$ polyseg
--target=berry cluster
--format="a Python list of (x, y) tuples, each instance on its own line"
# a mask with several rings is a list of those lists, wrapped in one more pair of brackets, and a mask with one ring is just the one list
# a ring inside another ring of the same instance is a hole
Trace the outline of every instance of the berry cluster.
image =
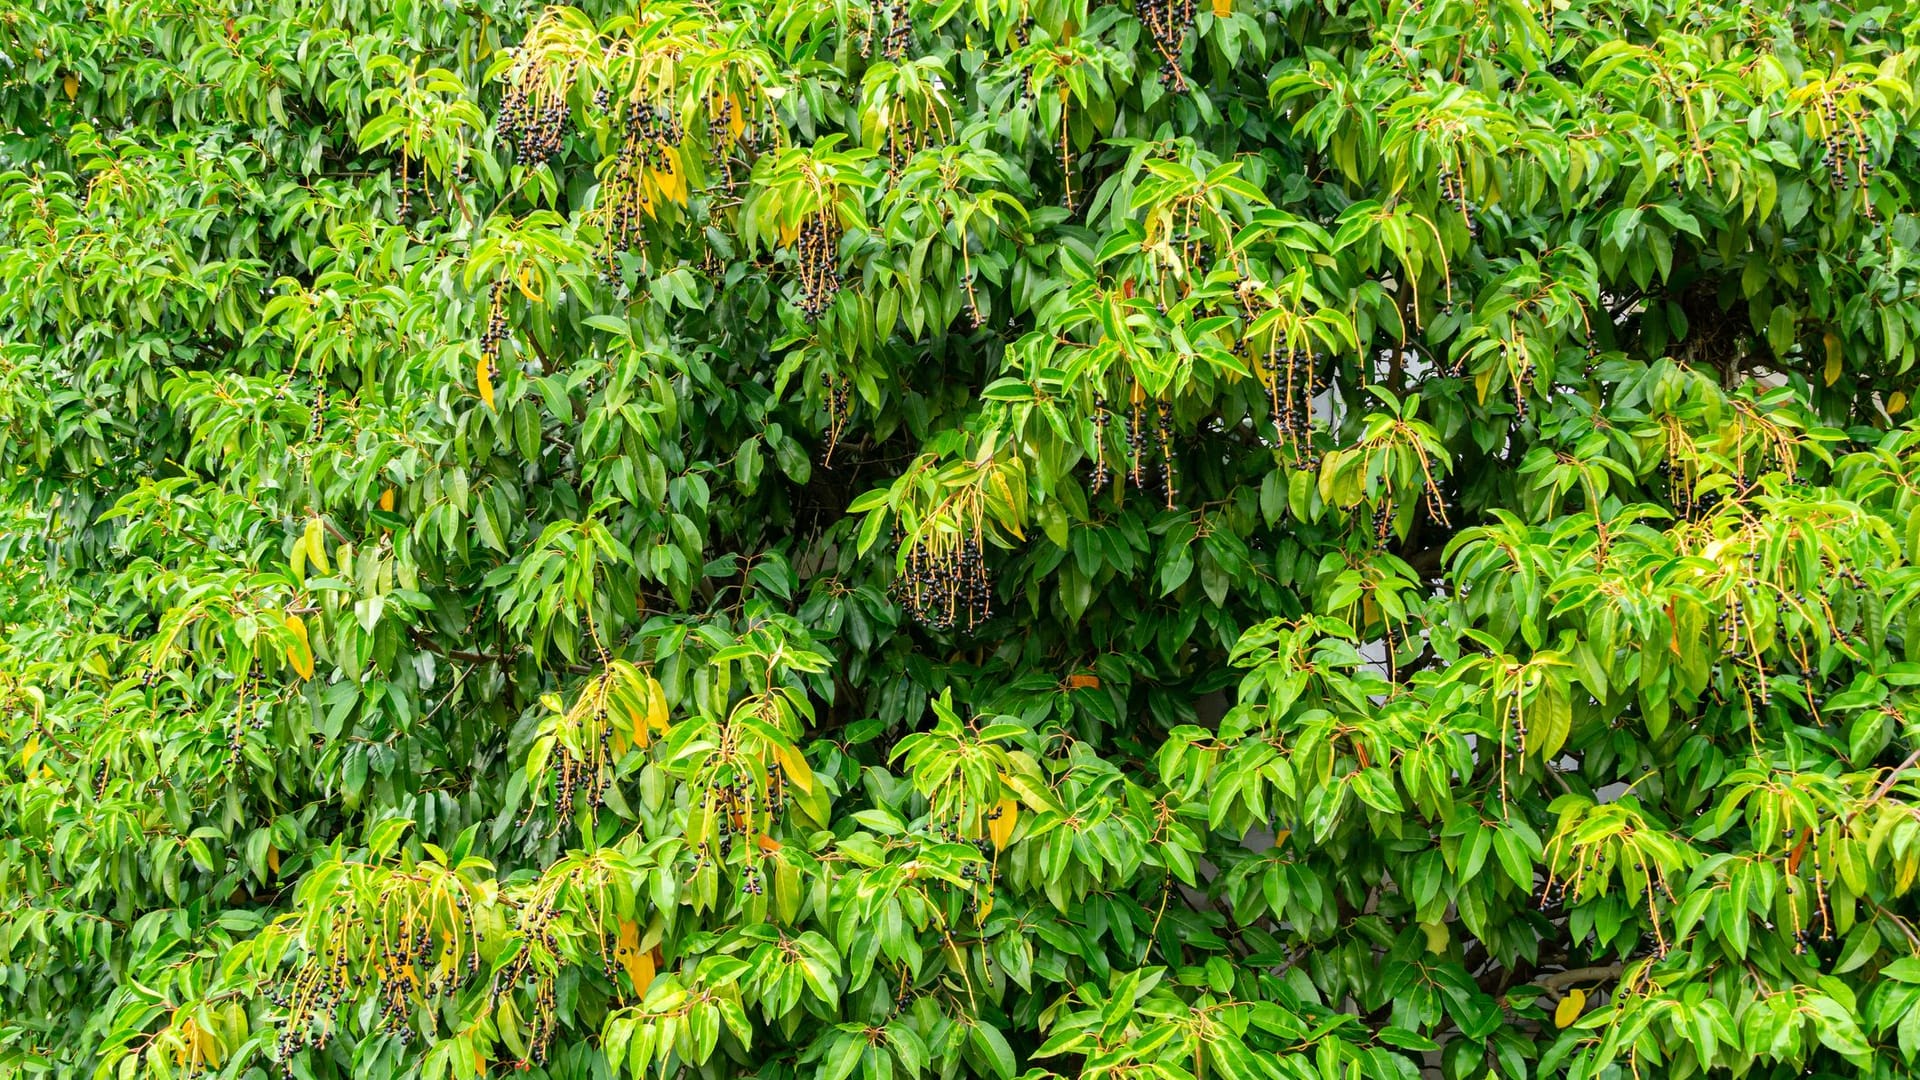
[[(1376, 547), (1384, 548), (1387, 544), (1394, 515), (1395, 507), (1390, 499), (1382, 498), (1375, 508), (1372, 519), (1372, 534)], [(1524, 730), (1521, 735), (1524, 739)]]
[(1175, 483), (1174, 467), (1171, 448), (1171, 402), (1158, 399), (1155, 403), (1156, 433), (1160, 459), (1161, 484), (1167, 510), (1175, 509), (1178, 492)]
[(1096, 453), (1093, 481), (1091, 487), (1092, 493), (1097, 495), (1103, 491), (1111, 480), (1111, 470), (1106, 457), (1106, 434), (1111, 418), (1104, 395), (1096, 392), (1094, 396), (1094, 411), (1093, 422)]
[(287, 1013), (285, 1028), (275, 1048), (283, 1061), (305, 1048), (323, 1049), (335, 1030), (339, 1010), (370, 990), (382, 1006), (373, 1020), (375, 1030), (404, 1044), (416, 1033), (411, 1022), (417, 1007), (432, 1008), (430, 1000), (452, 993), (480, 968), (480, 938), (471, 896), (462, 888), (422, 887), (417, 876), (396, 874), (374, 890), (378, 903), (327, 913), (328, 924), (316, 930), (322, 944), (295, 972), (291, 980), (268, 991), (269, 1000)]
[(830, 226), (829, 210), (810, 216), (803, 224), (796, 242), (801, 288), (801, 309), (808, 321), (816, 321), (830, 309), (842, 285), (838, 264), (838, 236)]
[(1175, 93), (1185, 92), (1188, 87), (1179, 62), (1186, 34), (1193, 26), (1195, 19), (1194, 0), (1135, 0), (1135, 14), (1147, 28), (1152, 42), (1161, 59), (1159, 79), (1163, 87)]
[(310, 408), (310, 417), (308, 435), (308, 440), (317, 442), (321, 438), (324, 428), (324, 416), (326, 404), (326, 390), (324, 382), (316, 381), (313, 402)]
[[(1298, 461), (1308, 458), (1312, 450), (1312, 400), (1317, 390), (1318, 367), (1325, 358), (1318, 353), (1299, 353), (1290, 348), (1282, 359), (1269, 353), (1258, 365), (1258, 373), (1267, 390), (1278, 444), (1291, 450)], [(1252, 347), (1243, 339), (1235, 345), (1235, 353), (1243, 359), (1248, 359)]]
[(1517, 420), (1522, 423), (1526, 421), (1528, 413), (1528, 402), (1533, 390), (1535, 379), (1535, 367), (1531, 362), (1523, 360), (1519, 369), (1515, 375), (1515, 399)]
[(1864, 187), (1869, 184), (1877, 169), (1863, 130), (1852, 116), (1843, 117), (1833, 97), (1828, 95), (1822, 103), (1824, 121), (1822, 167), (1828, 170), (1831, 182), (1836, 189), (1845, 190), (1851, 187)]
[[(1807, 903), (1800, 895), (1804, 890), (1802, 879), (1790, 870), (1785, 891), (1790, 922), (1794, 925), (1794, 955), (1805, 955), (1817, 940), (1830, 942), (1833, 938), (1833, 927), (1824, 890), (1820, 888), (1820, 875), (1816, 869), (1816, 896), (1805, 919), (1801, 916), (1801, 905)], [(1790, 869), (1796, 861), (1791, 855), (1788, 860)], [(1795, 831), (1789, 827), (1785, 832), (1790, 837)]]
[[(1129, 415), (1122, 423), (1128, 458), (1126, 482), (1141, 491), (1149, 490), (1149, 422), (1152, 426), (1151, 440), (1159, 456), (1156, 480), (1169, 509), (1174, 508), (1178, 494), (1172, 447), (1172, 402), (1158, 399), (1153, 404), (1151, 422), (1146, 415), (1146, 399), (1136, 386), (1132, 396)], [(1104, 490), (1112, 478), (1113, 472), (1107, 459), (1107, 431), (1114, 421), (1104, 396), (1096, 391), (1093, 421), (1096, 451), (1092, 490), (1096, 493)]]
[(592, 714), (591, 725), (599, 730), (597, 736), (586, 741), (586, 758), (578, 760), (568, 753), (560, 754), (560, 770), (555, 779), (556, 793), (556, 810), (559, 820), (564, 822), (572, 819), (577, 795), (584, 794), (589, 812), (596, 812), (603, 803), (612, 782), (614, 764), (610, 746), (612, 728), (606, 708), (603, 704)]
[(828, 427), (824, 462), (830, 467), (833, 454), (844, 433), (851, 414), (850, 396), (850, 380), (836, 377), (830, 373), (823, 372), (821, 378), (828, 410)]
[(500, 351), (500, 347), (507, 336), (506, 281), (503, 277), (491, 286), (489, 294), (490, 311), (487, 325), (481, 339), (480, 346), (481, 355), (490, 365), (489, 375), (493, 377)]
[(646, 170), (667, 171), (678, 167), (669, 154), (684, 141), (684, 131), (680, 121), (670, 106), (639, 102), (627, 102), (620, 144), (607, 185), (608, 238), (616, 247), (629, 250), (639, 247), (642, 241), (642, 214), (648, 211)]
[(883, 54), (886, 59), (897, 62), (904, 58), (913, 33), (913, 25), (909, 8), (909, 0), (888, 0), (888, 15), (889, 27), (883, 47)]
[(738, 837), (742, 846), (751, 850), (755, 815), (754, 806), (755, 794), (745, 776), (739, 775), (730, 782), (722, 783), (708, 791), (708, 796), (721, 829), (718, 847), (720, 860), (725, 862), (731, 855)]
[(497, 123), (497, 134), (514, 144), (515, 159), (537, 165), (550, 161), (560, 153), (568, 110), (566, 99), (578, 71), (579, 61), (576, 57), (568, 66), (556, 86), (545, 65), (537, 62), (522, 65), (505, 95)]
[(267, 726), (270, 711), (268, 703), (262, 700), (259, 693), (260, 675), (257, 665), (249, 667), (238, 688), (235, 718), (228, 735), (228, 764), (230, 770), (237, 771), (241, 765), (243, 746), (243, 732), (248, 728), (262, 732)]
[[(554, 888), (531, 900), (521, 909), (517, 930), (528, 946), (519, 951), (509, 965), (495, 974), (489, 992), (495, 999), (509, 994), (517, 987), (525, 987), (533, 995), (533, 1010), (528, 1019), (527, 1053), (519, 1065), (544, 1064), (546, 1053), (557, 1027), (556, 978), (535, 966), (536, 953), (549, 957), (559, 956), (560, 944), (554, 931), (555, 901), (560, 889)], [(569, 875), (560, 879), (562, 885), (576, 881), (577, 875)]]
[(935, 533), (908, 548), (905, 577), (894, 583), (895, 596), (915, 621), (942, 633), (963, 624), (970, 633), (991, 617), (991, 589), (977, 530), (961, 539)]

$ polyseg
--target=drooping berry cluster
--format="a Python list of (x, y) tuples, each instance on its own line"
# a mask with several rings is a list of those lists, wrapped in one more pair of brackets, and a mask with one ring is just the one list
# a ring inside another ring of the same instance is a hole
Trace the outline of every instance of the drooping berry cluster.
[(678, 172), (678, 162), (673, 156), (684, 141), (684, 129), (672, 106), (641, 101), (626, 101), (619, 145), (611, 173), (605, 181), (608, 240), (614, 247), (631, 250), (643, 245), (643, 214), (650, 212), (647, 170), (663, 173)]
[[(1178, 494), (1172, 440), (1172, 402), (1167, 400), (1154, 400), (1150, 415), (1144, 394), (1136, 384), (1131, 393), (1129, 415), (1120, 419), (1127, 455), (1126, 483), (1143, 492), (1156, 484), (1169, 509), (1175, 506)], [(1096, 449), (1092, 490), (1096, 494), (1104, 490), (1115, 475), (1107, 456), (1108, 431), (1115, 421), (1104, 395), (1095, 391), (1093, 424)], [(1152, 459), (1157, 450), (1157, 467)]]
[(1178, 492), (1176, 486), (1171, 441), (1171, 403), (1163, 399), (1155, 401), (1156, 432), (1160, 461), (1161, 484), (1167, 510), (1175, 509)]
[(913, 24), (909, 8), (909, 0), (887, 0), (889, 25), (882, 52), (886, 59), (897, 62), (904, 58), (913, 35)]
[(732, 95), (716, 96), (708, 99), (707, 143), (714, 160), (718, 163), (722, 171), (724, 189), (731, 194), (737, 184), (733, 169), (732, 152), (744, 140), (751, 140), (755, 133), (755, 125), (747, 124), (742, 116), (738, 101)]
[(822, 372), (821, 376), (828, 412), (828, 426), (824, 461), (830, 467), (833, 454), (845, 432), (850, 415), (850, 380)]
[(1135, 0), (1136, 17), (1146, 26), (1152, 43), (1161, 57), (1159, 79), (1162, 86), (1175, 93), (1187, 91), (1188, 86), (1180, 65), (1180, 58), (1186, 35), (1194, 25), (1195, 11), (1193, 0)]
[(314, 389), (313, 403), (310, 408), (310, 417), (308, 435), (308, 440), (317, 442), (323, 434), (325, 410), (327, 400), (325, 383), (317, 380)]
[(1518, 421), (1524, 423), (1528, 414), (1528, 402), (1533, 391), (1536, 369), (1531, 362), (1523, 358), (1518, 370), (1515, 374), (1515, 393), (1516, 417)]
[(416, 874), (390, 873), (361, 867), (362, 874), (385, 874), (385, 882), (367, 882), (353, 894), (378, 898), (371, 903), (355, 902), (323, 911), (309, 933), (320, 942), (309, 957), (295, 969), (290, 979), (268, 990), (268, 999), (286, 1013), (276, 1052), (281, 1061), (306, 1048), (322, 1049), (336, 1031), (344, 1009), (350, 1017), (362, 995), (369, 994), (382, 1005), (369, 1030), (406, 1044), (416, 1033), (413, 1023), (416, 1011), (434, 1012), (434, 1000), (453, 993), (480, 970), (481, 938), (472, 896), (449, 875), (429, 884)]
[(489, 292), (489, 315), (487, 325), (480, 339), (480, 354), (486, 382), (490, 386), (499, 379), (498, 363), (502, 344), (507, 339), (507, 282), (503, 277), (492, 285)]
[(550, 958), (560, 954), (560, 943), (555, 935), (553, 893), (533, 898), (521, 911), (517, 931), (527, 944), (514, 958), (511, 964), (496, 973), (490, 987), (490, 995), (497, 999), (509, 995), (517, 988), (525, 988), (533, 998), (531, 1014), (520, 1008), (529, 1028), (526, 1040), (527, 1050), (519, 1067), (544, 1064), (547, 1051), (557, 1026), (556, 977), (534, 961), (537, 954)]
[(260, 674), (258, 665), (252, 665), (240, 681), (237, 690), (237, 701), (234, 719), (228, 734), (228, 764), (230, 770), (237, 771), (240, 766), (244, 747), (243, 734), (246, 729), (261, 731), (266, 728), (270, 712), (270, 703), (264, 700), (259, 692)]
[(842, 286), (839, 270), (839, 237), (830, 224), (829, 210), (808, 217), (802, 225), (797, 240), (797, 256), (800, 276), (802, 312), (808, 321), (816, 321), (830, 309)]
[(1112, 419), (1104, 395), (1096, 392), (1094, 396), (1094, 413), (1093, 417), (1094, 439), (1096, 450), (1094, 473), (1091, 488), (1092, 493), (1097, 495), (1103, 491), (1111, 480), (1111, 470), (1105, 454), (1107, 431)]
[[(1277, 444), (1290, 452), (1298, 463), (1310, 458), (1313, 450), (1312, 401), (1318, 390), (1319, 367), (1326, 358), (1318, 353), (1299, 352), (1289, 347), (1283, 354), (1269, 352), (1258, 360), (1257, 372), (1268, 393)], [(1236, 344), (1235, 353), (1245, 359), (1253, 350), (1244, 338)]]
[(1822, 167), (1827, 169), (1832, 185), (1839, 190), (1866, 186), (1871, 182), (1877, 167), (1864, 131), (1853, 114), (1842, 114), (1832, 94), (1822, 99)]
[(907, 549), (905, 575), (894, 583), (896, 598), (912, 618), (930, 629), (943, 632), (962, 626), (971, 633), (992, 616), (991, 586), (977, 532), (961, 537), (933, 533)]
[(578, 71), (580, 61), (576, 58), (570, 62), (556, 81), (544, 63), (537, 61), (520, 64), (503, 100), (497, 123), (497, 134), (514, 145), (515, 159), (536, 166), (551, 160), (561, 151), (568, 112), (567, 98)]
[(1372, 520), (1372, 533), (1375, 546), (1383, 548), (1387, 545), (1393, 520), (1395, 508), (1390, 498), (1382, 498), (1375, 508)]

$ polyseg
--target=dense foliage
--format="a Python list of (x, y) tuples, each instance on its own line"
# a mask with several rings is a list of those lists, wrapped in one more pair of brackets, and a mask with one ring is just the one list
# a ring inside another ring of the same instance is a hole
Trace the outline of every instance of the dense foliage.
[(1725, 0), (1135, 0), (597, 0), (542, 10), (511, 0), (7, 0), (0, 28), (0, 1075), (92, 1077), (775, 1077), (1180, 1080), (1907, 1075), (1920, 1049), (1920, 429), (1906, 427), (1920, 330), (1920, 26), (1905, 7)]

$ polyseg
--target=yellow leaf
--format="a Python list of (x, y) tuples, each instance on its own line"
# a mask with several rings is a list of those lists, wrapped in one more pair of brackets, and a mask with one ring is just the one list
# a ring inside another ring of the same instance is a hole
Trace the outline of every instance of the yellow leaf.
[(38, 753), (40, 741), (37, 735), (30, 735), (26, 741), (24, 749), (20, 759), (23, 764), (30, 761)]
[(656, 679), (649, 677), (647, 681), (648, 693), (648, 706), (646, 726), (664, 735), (670, 730), (667, 699), (664, 689)]
[(998, 802), (989, 818), (988, 827), (991, 839), (996, 850), (1004, 849), (1014, 831), (1018, 819), (1019, 805), (1014, 799), (1006, 798)]
[(271, 873), (277, 875), (280, 867), (280, 857), (277, 848), (270, 844), (267, 849), (266, 856), (266, 865)]
[(779, 228), (779, 240), (781, 246), (790, 246), (795, 243), (800, 231), (800, 223), (796, 221), (790, 225), (782, 224)]
[(684, 174), (680, 166), (679, 150), (675, 148), (667, 148), (663, 154), (664, 168), (648, 170), (649, 177), (664, 198), (682, 206), (686, 205), (688, 200), (688, 192)]
[(729, 95), (728, 100), (731, 106), (729, 117), (729, 124), (733, 138), (738, 139), (744, 132), (745, 128), (744, 109), (737, 95)]
[(615, 952), (616, 958), (628, 974), (636, 995), (644, 996), (656, 973), (655, 961), (652, 953), (642, 951), (639, 947), (639, 929), (636, 923), (623, 919), (619, 925), (619, 934)]
[(516, 276), (517, 284), (521, 293), (529, 300), (536, 303), (542, 302), (542, 296), (540, 292), (534, 285), (530, 276), (531, 267), (523, 265), (519, 269)]
[(482, 357), (477, 363), (477, 374), (478, 392), (485, 405), (491, 410), (494, 406), (495, 399), (490, 370), (491, 366), (490, 360), (486, 357)]
[(1573, 989), (1560, 1001), (1555, 1010), (1554, 1019), (1557, 1028), (1564, 1029), (1577, 1021), (1584, 1010), (1587, 995), (1583, 990)]
[(393, 512), (395, 505), (395, 491), (390, 487), (384, 489), (379, 498), (379, 509), (384, 512)]
[(783, 744), (775, 744), (774, 749), (775, 756), (788, 778), (804, 793), (811, 794), (814, 789), (813, 774), (803, 755), (791, 747)]
[(288, 662), (303, 679), (310, 679), (314, 673), (314, 661), (306, 624), (300, 615), (288, 615), (285, 619), (285, 625), (292, 634), (294, 639), (286, 648)]
[(179, 1049), (175, 1053), (176, 1063), (181, 1065), (202, 1064), (211, 1068), (218, 1068), (220, 1063), (218, 1044), (211, 1033), (200, 1026), (194, 1018), (190, 1017), (181, 1024), (179, 1033), (180, 1039)]
[(74, 73), (69, 72), (65, 76), (63, 82), (64, 91), (66, 96), (69, 100), (73, 100), (77, 95), (79, 84), (77, 77)]
[(1445, 952), (1450, 941), (1450, 934), (1445, 924), (1441, 923), (1421, 923), (1421, 928), (1425, 933), (1427, 940), (1427, 948), (1430, 953), (1441, 954)]
[(1477, 376), (1475, 382), (1479, 403), (1484, 404), (1487, 397), (1494, 371), (1493, 367), (1488, 367)]
[(1213, 14), (1218, 18), (1225, 18), (1231, 15), (1233, 10), (1232, 0), (1213, 0), (1212, 6)]
[(1838, 379), (1842, 370), (1842, 362), (1841, 343), (1837, 336), (1831, 332), (1827, 332), (1824, 336), (1826, 359), (1824, 374), (1825, 385), (1832, 386)]
[(1902, 392), (1895, 392), (1887, 401), (1886, 410), (1889, 416), (1897, 414), (1903, 409), (1907, 402), (1907, 396)]

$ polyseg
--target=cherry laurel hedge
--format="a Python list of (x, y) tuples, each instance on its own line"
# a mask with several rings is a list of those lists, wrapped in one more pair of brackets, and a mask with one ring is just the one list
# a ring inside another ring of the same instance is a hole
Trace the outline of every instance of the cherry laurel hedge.
[(1920, 374), (1920, 20), (1904, 5), (1708, 0), (602, 0), (542, 9), (519, 0), (8, 0), (0, 38), (0, 1075), (131, 1077), (1282, 1080), (1910, 1076), (1920, 1044)]

